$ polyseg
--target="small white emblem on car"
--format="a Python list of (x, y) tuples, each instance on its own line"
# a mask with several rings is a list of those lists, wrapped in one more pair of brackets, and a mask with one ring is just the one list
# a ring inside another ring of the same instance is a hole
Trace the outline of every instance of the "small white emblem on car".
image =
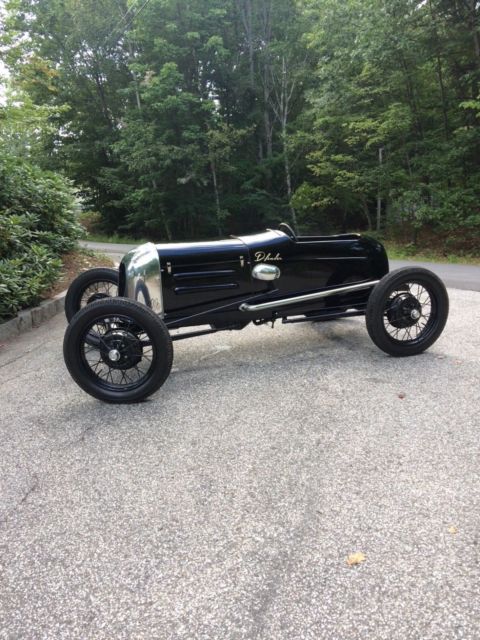
[(271, 253), (267, 253), (262, 251), (259, 251), (255, 253), (255, 261), (259, 262), (268, 261), (281, 261), (282, 259), (281, 255), (277, 252), (275, 255)]

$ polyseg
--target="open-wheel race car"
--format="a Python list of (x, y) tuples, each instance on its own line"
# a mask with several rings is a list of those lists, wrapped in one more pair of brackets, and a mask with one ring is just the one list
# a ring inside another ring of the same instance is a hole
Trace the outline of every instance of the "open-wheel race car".
[[(278, 229), (216, 241), (160, 244), (146, 243), (126, 254), (118, 270), (101, 268), (85, 271), (71, 284), (64, 304), (69, 323), (64, 340), (64, 356), (69, 372), (80, 387), (96, 398), (109, 402), (120, 403), (139, 401), (156, 391), (169, 376), (173, 358), (172, 341), (228, 330), (241, 330), (250, 323), (257, 325), (271, 322), (294, 323), (365, 315), (368, 334), (378, 347), (392, 356), (407, 356), (421, 353), (433, 344), (441, 334), (447, 320), (449, 303), (446, 288), (436, 275), (424, 268), (408, 267), (390, 272), (386, 251), (379, 241), (357, 234), (322, 236), (298, 236), (283, 222)], [(171, 329), (189, 328), (171, 335)]]

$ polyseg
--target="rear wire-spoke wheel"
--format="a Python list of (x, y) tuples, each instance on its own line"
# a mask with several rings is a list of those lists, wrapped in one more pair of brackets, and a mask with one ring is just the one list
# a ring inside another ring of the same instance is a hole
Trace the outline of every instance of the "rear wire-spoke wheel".
[(374, 289), (369, 297), (366, 313), (367, 329), (372, 340), (379, 348), (393, 356), (406, 356), (418, 354), (429, 348), (440, 336), (447, 321), (449, 306), (448, 295), (444, 285), (436, 275), (423, 268), (408, 267), (396, 270), (386, 275)]
[(114, 283), (106, 281), (96, 281), (86, 288), (80, 299), (80, 308), (97, 300), (109, 297), (113, 297), (117, 295), (118, 287), (117, 283)]
[(100, 267), (88, 270), (78, 276), (70, 285), (65, 300), (65, 313), (68, 321), (70, 322), (74, 315), (82, 308), (96, 301), (108, 298), (115, 298), (118, 294), (118, 272), (116, 269)]
[(92, 396), (108, 402), (123, 403), (140, 401), (154, 392), (162, 385), (170, 373), (173, 357), (172, 341), (167, 328), (161, 319), (151, 310), (139, 303), (125, 298), (116, 298), (93, 302), (79, 312), (72, 320), (66, 331), (64, 342), (64, 358), (70, 373), (79, 386)]

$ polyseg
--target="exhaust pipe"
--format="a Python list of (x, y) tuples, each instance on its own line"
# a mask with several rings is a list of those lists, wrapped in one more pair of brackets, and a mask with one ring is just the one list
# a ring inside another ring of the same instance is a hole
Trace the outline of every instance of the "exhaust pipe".
[(279, 300), (275, 300), (267, 302), (252, 305), (244, 303), (239, 306), (239, 310), (245, 312), (253, 312), (271, 309), (315, 300), (335, 295), (363, 290), (371, 288), (378, 284), (380, 280), (375, 280), (362, 283), (316, 292)]

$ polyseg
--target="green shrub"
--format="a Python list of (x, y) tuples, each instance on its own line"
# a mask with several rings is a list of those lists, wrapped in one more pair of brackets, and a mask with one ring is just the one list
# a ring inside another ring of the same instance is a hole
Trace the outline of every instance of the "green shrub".
[(101, 230), (102, 222), (102, 217), (100, 213), (96, 211), (84, 211), (79, 215), (78, 219), (81, 224), (88, 234), (92, 234), (97, 233)]
[(61, 259), (56, 257), (43, 245), (33, 243), (28, 250), (18, 257), (0, 261), (0, 317), (7, 317), (13, 315), (21, 308), (38, 303), (41, 293), (52, 284), (58, 276), (62, 263)]
[(71, 184), (60, 175), (43, 170), (23, 160), (4, 154), (0, 158), (0, 319), (8, 318), (24, 307), (37, 304), (43, 291), (53, 284), (61, 269), (60, 255), (72, 249), (82, 231), (75, 219), (75, 200)]

